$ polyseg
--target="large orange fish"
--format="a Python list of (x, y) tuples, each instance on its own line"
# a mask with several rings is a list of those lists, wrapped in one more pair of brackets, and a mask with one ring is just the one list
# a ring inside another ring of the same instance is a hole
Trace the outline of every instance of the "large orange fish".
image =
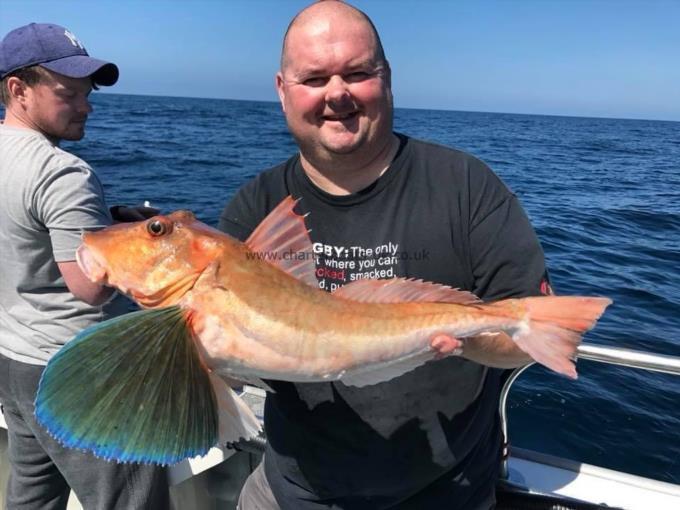
[(197, 221), (191, 213), (182, 211), (136, 223), (115, 225), (99, 232), (85, 234), (77, 255), (79, 265), (91, 280), (116, 287), (145, 309), (90, 327), (65, 346), (48, 364), (39, 387), (36, 416), (64, 445), (88, 449), (107, 459), (168, 464), (206, 452), (214, 443), (252, 437), (261, 430), (257, 419), (221, 377), (230, 377), (262, 384), (262, 378), (295, 381), (340, 381), (348, 385), (362, 386), (389, 380), (438, 356), (430, 340), (439, 333), (461, 338), (506, 331), (534, 360), (571, 377), (577, 376), (572, 359), (584, 331), (590, 329), (611, 301), (600, 297), (541, 297), (503, 300), (485, 305), (470, 293), (436, 284), (404, 279), (358, 280), (330, 294), (318, 289), (311, 243), (302, 217), (294, 213), (295, 200), (285, 199), (243, 243)]

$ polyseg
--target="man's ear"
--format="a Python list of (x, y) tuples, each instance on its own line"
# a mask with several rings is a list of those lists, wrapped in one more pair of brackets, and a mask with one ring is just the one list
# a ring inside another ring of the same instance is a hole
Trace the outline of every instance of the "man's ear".
[(281, 105), (283, 111), (285, 114), (285, 94), (284, 87), (285, 85), (283, 75), (280, 70), (276, 75), (275, 80), (275, 84)]
[(8, 93), (9, 93), (10, 102), (14, 101), (20, 104), (22, 104), (26, 101), (27, 97), (26, 96), (28, 88), (28, 85), (19, 78), (14, 76), (8, 78), (6, 84)]

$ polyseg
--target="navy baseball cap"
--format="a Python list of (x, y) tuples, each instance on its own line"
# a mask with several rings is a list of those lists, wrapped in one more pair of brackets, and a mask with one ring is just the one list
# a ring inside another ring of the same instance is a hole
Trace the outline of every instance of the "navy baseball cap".
[(75, 78), (91, 77), (96, 85), (109, 86), (115, 84), (118, 79), (119, 73), (118, 67), (114, 64), (96, 59), (90, 57), (82, 43), (75, 36), (72, 32), (56, 24), (48, 24), (32, 23), (9, 32), (0, 43), (0, 79), (17, 70), (38, 64), (47, 69), (68, 77)]

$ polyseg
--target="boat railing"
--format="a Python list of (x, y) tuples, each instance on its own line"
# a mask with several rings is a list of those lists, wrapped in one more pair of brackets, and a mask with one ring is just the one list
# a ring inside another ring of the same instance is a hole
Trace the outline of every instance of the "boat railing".
[[(583, 343), (578, 347), (577, 358), (592, 361), (676, 375), (680, 375), (680, 357), (652, 353), (641, 351)], [(500, 397), (499, 410), (504, 440), (502, 478), (507, 479), (508, 475), (509, 440), (508, 431), (507, 409), (506, 405), (511, 386), (524, 371), (535, 363), (531, 363), (514, 370), (508, 377), (503, 386)]]

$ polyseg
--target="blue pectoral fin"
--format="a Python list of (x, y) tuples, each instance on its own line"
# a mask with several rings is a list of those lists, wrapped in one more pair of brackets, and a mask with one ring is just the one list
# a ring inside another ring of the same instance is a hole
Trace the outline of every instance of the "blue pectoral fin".
[(110, 460), (170, 465), (186, 458), (205, 454), (218, 440), (218, 413), (216, 399), (208, 372), (202, 364), (186, 320), (186, 314), (177, 306), (167, 308), (134, 312), (99, 324), (84, 330), (58, 352), (49, 362), (42, 376), (36, 399), (36, 418), (60, 442), (67, 447), (90, 450), (97, 456)]

